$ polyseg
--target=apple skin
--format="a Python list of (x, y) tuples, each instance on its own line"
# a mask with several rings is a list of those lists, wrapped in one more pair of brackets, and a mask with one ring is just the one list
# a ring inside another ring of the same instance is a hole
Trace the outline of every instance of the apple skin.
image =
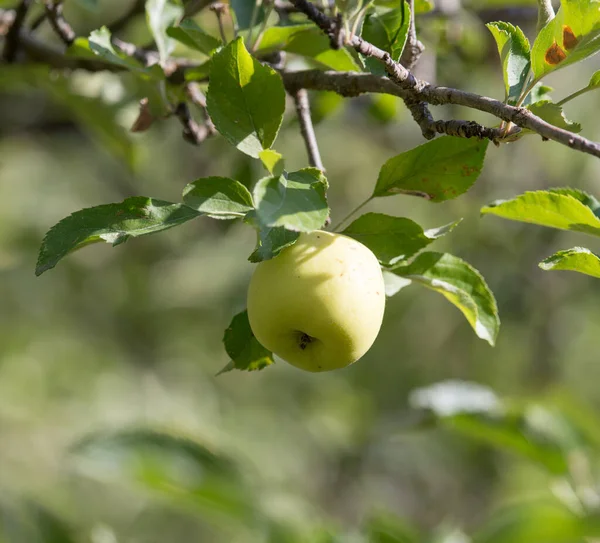
[(262, 345), (292, 365), (309, 372), (322, 372), (346, 367), (361, 358), (373, 344), (381, 327), (385, 305), (385, 288), (380, 266), (374, 254), (363, 244), (344, 235), (321, 231), (301, 234), (295, 244), (285, 249), (276, 257), (258, 264), (250, 282), (247, 303), (248, 317), (252, 331)]

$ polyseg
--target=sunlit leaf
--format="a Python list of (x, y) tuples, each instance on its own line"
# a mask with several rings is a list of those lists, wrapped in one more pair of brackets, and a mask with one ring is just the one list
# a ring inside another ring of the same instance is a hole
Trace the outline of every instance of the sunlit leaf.
[(273, 228), (256, 224), (258, 238), (256, 247), (253, 253), (247, 258), (251, 262), (256, 263), (273, 258), (279, 254), (282, 250), (296, 242), (300, 234), (299, 232), (292, 231), (282, 227), (275, 227)]
[(421, 226), (408, 218), (396, 217), (378, 213), (368, 213), (361, 216), (347, 227), (342, 233), (357, 240), (369, 248), (383, 265), (390, 266), (409, 258), (427, 246), (439, 237), (451, 231), (460, 221), (453, 223), (442, 228), (429, 231), (424, 231)]
[(258, 50), (260, 52), (267, 52), (277, 50), (282, 50), (309, 58), (328, 68), (340, 71), (358, 71), (359, 68), (352, 56), (346, 48), (332, 50), (328, 38), (317, 28), (311, 24), (298, 25), (268, 28), (261, 40)]
[(240, 30), (244, 30), (261, 23), (265, 17), (265, 10), (262, 3), (255, 0), (230, 0), (230, 4), (234, 14), (237, 25)]
[(565, 117), (562, 107), (548, 100), (540, 100), (528, 106), (528, 109), (537, 116), (549, 123), (560, 128), (576, 133), (581, 132), (581, 125), (578, 123), (570, 121)]
[(155, 233), (184, 223), (200, 215), (200, 213), (185, 205), (138, 196), (129, 198), (120, 203), (102, 205), (78, 211), (60, 221), (48, 231), (42, 243), (36, 268), (36, 276), (52, 268), (69, 253), (91, 243), (104, 242), (110, 243), (114, 246), (124, 242), (130, 238)]
[(265, 149), (259, 153), (259, 158), (264, 166), (270, 174), (275, 175), (281, 175), (284, 170), (284, 163), (283, 156), (275, 150), (271, 149)]
[(479, 272), (466, 262), (455, 256), (446, 253), (424, 252), (419, 255), (409, 264), (393, 268), (391, 272), (442, 294), (462, 312), (478, 337), (485, 340), (493, 346), (499, 330), (500, 323), (495, 298)]
[(231, 362), (221, 373), (235, 369), (247, 371), (261, 370), (274, 363), (273, 357), (272, 353), (260, 344), (254, 335), (251, 329), (248, 318), (247, 311), (243, 311), (234, 317), (225, 332), (223, 340), (227, 354), (231, 357)]
[(429, 425), (433, 422), (451, 430), (499, 448), (519, 454), (539, 464), (553, 474), (563, 474), (567, 472), (569, 464), (568, 458), (571, 452), (581, 447), (582, 437), (578, 429), (559, 412), (534, 402), (521, 404), (514, 404), (501, 399), (489, 388), (475, 383), (460, 381), (446, 381), (413, 391), (408, 400), (413, 408), (429, 413), (430, 418), (424, 421)]
[(482, 170), (488, 142), (475, 139), (467, 139), (445, 136), (433, 140), (389, 159), (381, 168), (373, 196), (377, 197), (403, 194), (419, 196), (435, 202), (439, 202), (457, 197), (467, 191), (476, 181)]
[(595, 277), (600, 278), (600, 256), (593, 253), (588, 249), (581, 247), (576, 247), (571, 249), (560, 251), (542, 261), (539, 265), (543, 270), (561, 270), (574, 271)]
[(185, 18), (179, 25), (170, 27), (166, 31), (167, 35), (189, 47), (210, 56), (216, 49), (222, 45), (222, 41), (205, 32), (193, 19)]
[[(399, 6), (391, 10), (384, 13), (373, 12), (367, 15), (364, 22), (362, 32), (362, 37), (367, 41), (389, 53), (394, 61), (398, 61), (402, 54), (407, 39), (410, 22), (410, 9), (408, 4), (405, 0), (401, 0)], [(385, 70), (383, 64), (372, 57), (367, 57), (365, 62), (370, 71), (377, 75), (385, 75)]]
[(565, 189), (559, 189), (554, 191), (541, 191), (527, 192), (510, 200), (498, 200), (481, 209), (481, 214), (493, 214), (507, 219), (530, 223), (548, 227), (585, 233), (600, 236), (600, 219), (595, 215), (593, 210), (572, 195), (565, 193)]
[(541, 500), (518, 503), (498, 512), (491, 519), (473, 538), (473, 543), (531, 543), (535, 541), (550, 543), (573, 543), (600, 535), (600, 516), (593, 514), (578, 514), (558, 500)]
[(252, 197), (247, 188), (239, 182), (231, 178), (213, 176), (196, 180), (185, 187), (183, 193), (183, 199), (185, 204), (199, 212), (207, 214), (213, 218), (226, 219), (233, 219), (242, 217), (254, 207)]
[(561, 0), (561, 6), (556, 15), (539, 33), (533, 45), (532, 52), (532, 67), (534, 74), (537, 79), (559, 68), (563, 68), (586, 58), (600, 51), (600, 4), (595, 0)]
[(207, 96), (207, 106), (210, 116), (218, 131), (242, 152), (257, 158), (261, 150), (269, 148), (275, 140), (282, 120), (285, 107), (285, 90), (280, 76), (271, 68), (262, 64), (248, 53), (241, 38), (238, 38), (213, 56), (211, 63), (210, 80)]
[(321, 171), (315, 168), (306, 168), (301, 170), (276, 176), (263, 178), (256, 183), (253, 194), (256, 210), (250, 213), (256, 220), (260, 226), (269, 228), (280, 227), (299, 232), (309, 232), (321, 228), (330, 214), (325, 195), (327, 182)]
[(520, 95), (526, 82), (530, 68), (530, 45), (522, 30), (517, 26), (504, 22), (493, 22), (486, 25), (494, 37), (497, 44), (502, 66), (505, 85), (506, 98), (511, 102), (515, 101)]
[(188, 437), (169, 432), (140, 428), (111, 432), (101, 432), (92, 434), (75, 444), (70, 451), (76, 466), (81, 472), (99, 479), (134, 483), (153, 492), (178, 501), (182, 500), (204, 511), (226, 515), (231, 519), (241, 520), (252, 515), (252, 506), (244, 488), (239, 470), (230, 460), (213, 452), (200, 443)]
[(173, 51), (175, 45), (174, 40), (167, 35), (167, 29), (175, 25), (183, 15), (183, 7), (179, 0), (146, 0), (146, 16), (149, 28), (158, 49), (161, 64), (165, 62)]

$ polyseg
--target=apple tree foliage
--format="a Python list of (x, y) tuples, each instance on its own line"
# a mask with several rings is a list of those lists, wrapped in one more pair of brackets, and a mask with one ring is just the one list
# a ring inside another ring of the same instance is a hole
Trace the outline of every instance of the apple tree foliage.
[[(231, 17), (233, 32), (212, 33), (200, 26), (186, 2), (178, 0), (146, 0), (144, 7), (155, 50), (150, 53), (113, 37), (106, 26), (91, 32), (87, 37), (60, 35), (68, 45), (64, 58), (90, 66), (128, 74), (137, 81), (142, 102), (134, 130), (146, 130), (159, 119), (176, 115), (183, 121), (186, 138), (216, 132), (238, 150), (262, 164), (265, 174), (249, 189), (237, 179), (216, 176), (190, 180), (179, 203), (142, 195), (77, 211), (51, 227), (41, 244), (36, 275), (46, 272), (74, 250), (99, 241), (119, 245), (134, 237), (160, 232), (205, 215), (217, 220), (241, 220), (256, 231), (256, 247), (247, 258), (256, 263), (273, 258), (297, 240), (299, 233), (329, 228), (354, 238), (373, 250), (383, 269), (388, 297), (413, 284), (441, 293), (462, 312), (478, 337), (494, 345), (500, 325), (496, 302), (482, 275), (459, 256), (429, 250), (429, 245), (453, 231), (461, 219), (447, 225), (419, 225), (410, 218), (366, 212), (346, 224), (360, 209), (356, 209), (339, 226), (330, 227), (327, 195), (329, 180), (315, 151), (316, 141), (303, 129), (309, 156), (305, 169), (288, 171), (276, 140), (286, 110), (299, 95), (285, 82), (291, 60), (299, 58), (314, 68), (306, 73), (318, 80), (315, 74), (377, 77), (382, 86), (394, 80), (408, 94), (432, 87), (410, 83), (410, 77), (393, 72), (416, 43), (413, 20), (434, 7), (432, 2), (399, 0), (337, 0), (328, 4), (298, 0), (286, 3), (287, 11), (278, 9), (274, 0), (233, 0), (217, 14), (219, 19)], [(596, 0), (563, 0), (559, 10), (541, 26), (532, 44), (520, 28), (502, 20), (486, 25), (497, 44), (504, 89), (503, 102), (498, 101), (500, 125), (477, 133), (461, 128), (435, 128), (445, 134), (389, 158), (380, 169), (369, 198), (358, 207), (378, 198), (423, 198), (435, 206), (466, 193), (478, 179), (487, 160), (495, 160), (491, 143), (518, 145), (519, 138), (537, 133), (599, 156), (598, 145), (571, 135), (582, 128), (564, 117), (563, 104), (600, 87), (600, 71), (593, 74), (587, 83), (559, 102), (552, 101), (543, 80), (546, 75), (587, 58), (600, 50), (600, 2)], [(115, 121), (115, 112), (73, 92), (68, 73), (56, 68), (50, 80), (43, 64), (25, 67), (16, 63), (0, 70), (0, 86), (18, 92), (27, 87), (43, 88), (117, 156), (133, 165), (135, 158), (131, 142)], [(551, 188), (514, 196), (483, 206), (480, 213), (600, 237), (600, 201), (577, 188)], [(273, 362), (272, 354), (259, 344), (250, 329), (245, 311), (234, 317), (223, 338), (231, 362), (225, 369), (260, 370)], [(570, 270), (600, 278), (600, 257), (585, 247), (560, 250), (540, 263), (542, 270)], [(175, 64), (172, 55), (176, 45), (193, 53), (194, 62)], [(473, 429), (479, 422), (453, 414), (442, 419)], [(67, 24), (52, 2), (44, 4), (54, 23)], [(199, 124), (189, 114), (188, 103), (204, 118)], [(533, 123), (506, 120), (515, 111)], [(402, 95), (409, 107), (427, 96), (422, 94), (411, 100)], [(526, 445), (529, 456), (536, 456), (535, 443)], [(339, 80), (339, 94), (352, 95)], [(303, 120), (310, 133), (310, 112)], [(560, 469), (559, 461), (548, 468)], [(540, 0), (540, 9), (549, 3)]]

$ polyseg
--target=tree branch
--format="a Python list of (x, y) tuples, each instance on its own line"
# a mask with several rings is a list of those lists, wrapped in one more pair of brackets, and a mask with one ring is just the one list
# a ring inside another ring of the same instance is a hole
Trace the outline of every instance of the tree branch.
[(185, 102), (181, 102), (177, 106), (174, 113), (182, 124), (183, 128), (183, 138), (188, 142), (194, 145), (198, 145), (213, 133), (208, 126), (197, 123), (192, 117), (188, 106)]
[(309, 160), (309, 165), (325, 171), (320, 154), (315, 134), (311, 117), (308, 95), (305, 89), (301, 88), (296, 90), (292, 93), (300, 126), (302, 136), (304, 140)]
[[(442, 133), (463, 137), (487, 138), (495, 142), (502, 140), (496, 128), (489, 128), (470, 121), (435, 121), (427, 109), (421, 109), (421, 103), (435, 105), (454, 104), (488, 113), (499, 119), (512, 123), (521, 129), (528, 129), (547, 139), (555, 141), (574, 149), (600, 158), (600, 144), (549, 124), (526, 109), (508, 105), (494, 99), (452, 88), (438, 87), (417, 79), (401, 65), (393, 61), (389, 54), (354, 35), (349, 42), (360, 53), (377, 58), (384, 63), (389, 77), (380, 77), (365, 73), (310, 70), (295, 72), (281, 72), (287, 91), (292, 95), (301, 89), (334, 91), (343, 96), (357, 96), (363, 93), (384, 93), (400, 97), (413, 107), (413, 115), (419, 109), (419, 125), (430, 134)], [(40, 41), (21, 29), (19, 35), (19, 44), (30, 58), (43, 62), (54, 68), (81, 69), (92, 71), (112, 70), (119, 71), (124, 68), (103, 62), (66, 56), (62, 50)], [(209, 125), (199, 125), (192, 119), (186, 104), (177, 106), (177, 114), (186, 129), (190, 141), (201, 142), (215, 130)], [(337, 24), (306, 0), (293, 0), (294, 7), (306, 13), (307, 9), (319, 27), (333, 33), (336, 38)], [(175, 70), (168, 79), (177, 82), (183, 82), (185, 69), (194, 65), (185, 59), (171, 59)], [(52, 15), (60, 22), (61, 16), (56, 17), (53, 10)], [(152, 55), (153, 51), (146, 51), (146, 55)], [(514, 135), (519, 129), (515, 129), (510, 135)], [(121, 46), (125, 47), (125, 42), (120, 42)]]
[(555, 17), (555, 13), (552, 4), (552, 0), (538, 0), (538, 9), (537, 32), (538, 32)]
[[(417, 81), (410, 71), (399, 63), (394, 62), (390, 54), (355, 35), (346, 36), (346, 42), (364, 56), (376, 58), (384, 64), (386, 71), (391, 79), (403, 88), (411, 89), (417, 87)], [(335, 21), (320, 11), (308, 0), (291, 0), (292, 4), (300, 11), (304, 13), (311, 20), (324, 32), (328, 35), (332, 45), (336, 39), (341, 41), (342, 30)], [(423, 136), (427, 139), (432, 139), (436, 133), (431, 129), (432, 117), (427, 104), (413, 98), (405, 101), (406, 105), (414, 119), (421, 128)]]
[(134, 18), (139, 15), (143, 14), (145, 11), (145, 0), (134, 0), (133, 4), (130, 7), (122, 16), (106, 27), (110, 30), (111, 34), (115, 34), (119, 32), (125, 28), (130, 22)]
[(575, 134), (552, 125), (541, 119), (525, 108), (510, 106), (495, 99), (456, 89), (431, 85), (425, 82), (415, 80), (414, 88), (402, 88), (387, 78), (364, 73), (308, 70), (297, 72), (290, 72), (281, 74), (289, 93), (301, 87), (312, 90), (334, 91), (343, 96), (351, 97), (366, 93), (381, 93), (394, 95), (404, 99), (413, 97), (434, 105), (454, 104), (485, 112), (505, 121), (511, 122), (520, 128), (529, 129), (546, 139), (552, 140), (574, 149), (600, 158), (600, 144), (594, 142)]
[(6, 35), (4, 51), (3, 52), (3, 59), (8, 63), (14, 62), (18, 49), (20, 32), (32, 3), (32, 0), (22, 0), (20, 4), (16, 9), (14, 13), (14, 17)]
[(56, 33), (65, 44), (66, 46), (70, 46), (74, 41), (76, 37), (76, 34), (70, 25), (63, 16), (63, 8), (62, 3), (51, 0), (45, 0), (45, 10), (50, 23)]
[(425, 49), (424, 45), (418, 40), (416, 32), (415, 19), (414, 0), (407, 0), (408, 6), (409, 4), (410, 16), (409, 29), (404, 50), (400, 59), (400, 61), (407, 69), (412, 70), (417, 63), (421, 55)]

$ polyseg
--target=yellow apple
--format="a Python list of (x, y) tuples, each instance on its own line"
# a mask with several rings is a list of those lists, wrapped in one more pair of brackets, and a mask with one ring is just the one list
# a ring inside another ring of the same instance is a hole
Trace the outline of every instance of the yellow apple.
[(344, 235), (321, 231), (302, 233), (295, 244), (285, 249), (275, 258), (258, 264), (250, 282), (247, 303), (248, 317), (253, 333), (262, 345), (292, 365), (311, 372), (321, 372), (345, 367), (362, 357), (375, 341), (381, 326), (385, 304), (385, 288), (380, 266), (374, 254), (363, 244)]

